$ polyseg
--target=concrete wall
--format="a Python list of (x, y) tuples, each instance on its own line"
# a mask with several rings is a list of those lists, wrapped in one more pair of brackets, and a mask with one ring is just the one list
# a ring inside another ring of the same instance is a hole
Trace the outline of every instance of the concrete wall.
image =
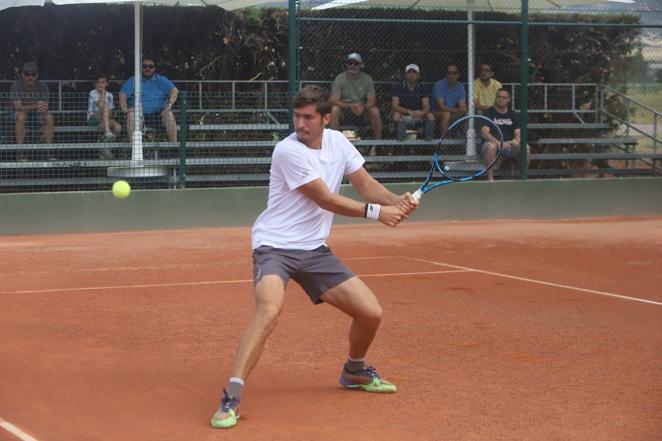
[[(134, 191), (126, 200), (116, 200), (109, 192), (85, 192), (0, 194), (0, 234), (34, 234), (68, 232), (87, 232), (251, 225), (257, 216), (266, 206), (267, 187), (242, 188)], [(662, 215), (662, 178), (615, 178), (610, 179), (471, 182), (449, 185), (424, 194), (422, 205), (411, 221), (496, 219), (509, 218), (563, 218), (632, 215)], [(400, 193), (416, 189), (410, 184), (388, 185), (393, 192)], [(336, 217), (336, 222), (369, 222), (363, 219)], [(351, 187), (345, 187), (342, 192), (351, 197), (357, 197)]]

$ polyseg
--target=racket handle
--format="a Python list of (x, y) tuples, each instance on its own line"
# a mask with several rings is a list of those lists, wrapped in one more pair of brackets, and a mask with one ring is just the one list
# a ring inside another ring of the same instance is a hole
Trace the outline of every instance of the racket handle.
[(416, 200), (416, 201), (420, 201), (421, 197), (422, 197), (423, 193), (420, 188), (419, 189), (415, 191), (412, 195), (412, 198)]

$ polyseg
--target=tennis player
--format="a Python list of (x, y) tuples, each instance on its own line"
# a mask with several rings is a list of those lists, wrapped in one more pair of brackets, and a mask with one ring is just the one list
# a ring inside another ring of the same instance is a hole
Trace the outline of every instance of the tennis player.
[[(252, 231), (255, 295), (256, 305), (253, 317), (239, 343), (233, 369), (219, 408), (211, 419), (211, 426), (218, 428), (230, 428), (237, 424), (244, 382), (258, 362), (266, 340), (273, 330), (284, 303), (287, 282), (291, 278), (301, 285), (314, 304), (329, 303), (353, 318), (349, 331), (349, 356), (341, 371), (340, 382), (343, 387), (371, 392), (394, 393), (396, 386), (381, 378), (374, 367), (366, 365), (365, 357), (381, 321), (382, 309), (373, 292), (333, 254), (325, 242), (330, 232), (333, 214), (374, 219), (388, 226), (396, 226), (416, 209), (418, 204), (409, 193), (399, 196), (390, 192), (370, 176), (363, 167), (364, 159), (356, 149), (340, 132), (324, 128), (331, 120), (331, 101), (329, 91), (318, 86), (306, 86), (293, 99), (295, 132), (277, 144), (273, 152), (267, 208), (256, 220)], [(344, 175), (367, 203), (362, 203), (338, 194)]]

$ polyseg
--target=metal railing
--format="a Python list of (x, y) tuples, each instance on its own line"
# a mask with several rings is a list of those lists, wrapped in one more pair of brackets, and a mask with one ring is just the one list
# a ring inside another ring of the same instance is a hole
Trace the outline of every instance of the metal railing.
[[(652, 152), (657, 153), (659, 145), (662, 145), (662, 130), (660, 130), (660, 124), (662, 121), (662, 113), (606, 85), (600, 85), (598, 93), (600, 104), (601, 118), (607, 117), (624, 125), (625, 134), (629, 136), (633, 130), (641, 138), (652, 143)], [(622, 118), (608, 110), (609, 105), (605, 104), (610, 100), (610, 96), (624, 107), (625, 118)], [(644, 112), (642, 117), (638, 117), (636, 122), (632, 120), (635, 112)], [(634, 109), (630, 108), (634, 105)]]

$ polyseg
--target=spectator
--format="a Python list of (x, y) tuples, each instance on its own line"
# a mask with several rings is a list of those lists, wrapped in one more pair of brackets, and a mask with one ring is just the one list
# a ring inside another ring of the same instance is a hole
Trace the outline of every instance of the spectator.
[[(502, 88), (496, 92), (496, 100), (494, 106), (489, 108), (485, 111), (484, 116), (493, 121), (501, 130), (504, 141), (501, 152), (502, 157), (519, 160), (520, 142), (520, 128), (518, 115), (514, 111), (509, 108), (511, 98), (508, 89)], [(494, 160), (498, 146), (498, 142), (494, 135), (486, 125), (481, 128), (481, 135), (485, 141), (482, 147), (482, 153), (484, 158), (484, 162), (487, 166)], [(494, 178), (493, 174), (494, 169), (492, 168), (487, 171), (487, 177), (491, 182)], [(530, 146), (527, 144), (527, 159), (530, 164)]]
[(448, 128), (452, 121), (466, 114), (467, 110), (466, 97), (466, 91), (464, 85), (459, 82), (460, 71), (457, 65), (451, 64), (447, 66), (447, 75), (446, 79), (437, 81), (434, 85), (431, 97), (431, 104), (432, 110), (440, 121), (440, 130), (439, 134), (442, 135)]
[[(172, 82), (164, 76), (156, 73), (156, 66), (154, 60), (149, 57), (143, 57), (142, 64), (142, 93), (141, 100), (144, 125), (162, 125), (166, 130), (169, 141), (173, 142), (177, 141), (177, 133), (176, 124), (172, 109), (178, 95), (178, 90)], [(132, 143), (134, 130), (135, 86), (135, 78), (131, 77), (123, 85), (119, 94), (121, 111), (127, 115), (126, 122), (129, 139)]]
[(15, 112), (15, 120), (16, 140), (17, 144), (24, 144), (26, 132), (26, 123), (30, 126), (41, 125), (43, 132), (43, 136), (45, 143), (49, 144), (53, 143), (54, 123), (53, 117), (49, 110), (49, 90), (47, 85), (38, 80), (39, 75), (36, 62), (25, 62), (22, 68), (21, 74), (22, 78), (16, 81), (11, 85), (10, 92), (10, 96)]
[(374, 139), (380, 139), (382, 132), (382, 119), (376, 101), (376, 95), (373, 80), (371, 76), (361, 71), (364, 65), (361, 56), (357, 53), (350, 53), (347, 58), (347, 70), (336, 76), (332, 88), (332, 98), (333, 104), (330, 125), (332, 129), (338, 130), (341, 121), (349, 119), (356, 121), (368, 118), (371, 124)]
[(497, 90), (502, 89), (502, 84), (493, 78), (494, 72), (489, 64), (484, 63), (479, 66), (479, 77), (474, 82), (474, 88), (473, 92), (474, 96), (474, 103), (477, 113), (482, 113), (495, 104)]
[(430, 112), (429, 89), (423, 85), (419, 83), (420, 70), (417, 64), (408, 64), (405, 69), (405, 79), (399, 82), (393, 87), (392, 96), (392, 119), (396, 124), (396, 138), (401, 141), (405, 139), (406, 131), (407, 127), (413, 128), (424, 126), (424, 137), (428, 140), (432, 138), (434, 130), (434, 115)]
[[(103, 134), (103, 142), (113, 141), (120, 133), (122, 129), (121, 125), (111, 118), (114, 107), (114, 101), (113, 94), (107, 90), (108, 86), (108, 79), (104, 76), (100, 76), (95, 83), (95, 88), (89, 92), (88, 103), (88, 115), (87, 119), (88, 125), (94, 126), (98, 126)], [(108, 149), (103, 149), (102, 156), (106, 159), (112, 159), (112, 155)]]

